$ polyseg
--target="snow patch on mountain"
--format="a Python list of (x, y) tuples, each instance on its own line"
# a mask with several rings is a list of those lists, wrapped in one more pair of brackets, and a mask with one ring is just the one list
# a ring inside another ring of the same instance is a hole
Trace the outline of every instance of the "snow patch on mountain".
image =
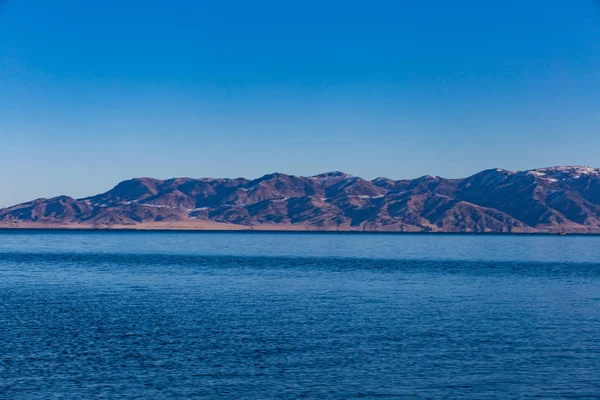
[(578, 179), (584, 176), (600, 176), (600, 169), (595, 169), (590, 167), (582, 166), (559, 166), (557, 167), (550, 167), (532, 170), (527, 172), (534, 173), (543, 174), (557, 180), (569, 179)]

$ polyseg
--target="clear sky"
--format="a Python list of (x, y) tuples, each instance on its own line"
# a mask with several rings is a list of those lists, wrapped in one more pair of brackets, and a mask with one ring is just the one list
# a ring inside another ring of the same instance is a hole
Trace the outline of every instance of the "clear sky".
[(337, 169), (365, 177), (411, 178), (426, 174), (460, 178), (486, 168), (526, 169), (554, 165), (600, 165), (600, 5), (594, 0), (538, 0), (320, 1), (82, 0), (0, 0), (0, 205), (62, 194), (85, 197), (108, 189), (121, 180), (137, 176), (254, 177), (276, 171), (304, 176)]

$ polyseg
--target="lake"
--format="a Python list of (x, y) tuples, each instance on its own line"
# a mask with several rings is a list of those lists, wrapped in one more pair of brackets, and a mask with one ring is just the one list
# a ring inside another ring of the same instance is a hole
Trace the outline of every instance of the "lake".
[(359, 398), (463, 398), (467, 399), (502, 398), (600, 398), (600, 236), (282, 233), (0, 231), (0, 399), (48, 399), (305, 398), (334, 399)]

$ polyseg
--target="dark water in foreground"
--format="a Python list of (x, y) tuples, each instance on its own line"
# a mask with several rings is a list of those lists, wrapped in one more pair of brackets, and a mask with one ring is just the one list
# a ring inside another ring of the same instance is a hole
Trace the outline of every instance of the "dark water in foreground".
[(97, 398), (134, 399), (217, 398), (540, 398), (600, 398), (600, 237), (280, 234), (143, 233), (0, 233), (0, 399), (74, 399)]

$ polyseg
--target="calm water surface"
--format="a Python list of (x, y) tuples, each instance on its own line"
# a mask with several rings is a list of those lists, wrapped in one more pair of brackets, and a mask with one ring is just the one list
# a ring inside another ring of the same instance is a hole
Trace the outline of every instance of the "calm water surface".
[(239, 233), (17, 232), (0, 231), (0, 399), (75, 399), (98, 398), (133, 399), (219, 398), (450, 398), (482, 399), (491, 398), (600, 398), (600, 237), (416, 235), (262, 234)]

